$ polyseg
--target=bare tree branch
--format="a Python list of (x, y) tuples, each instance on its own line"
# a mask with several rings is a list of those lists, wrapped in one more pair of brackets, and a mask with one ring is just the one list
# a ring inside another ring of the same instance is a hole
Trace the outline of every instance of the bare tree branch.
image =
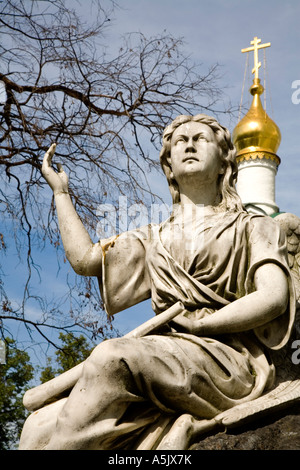
[[(72, 319), (75, 307), (76, 324), (89, 329), (93, 335), (100, 325), (85, 321), (90, 311), (98, 315), (103, 309), (97, 286), (84, 279), (72, 281), (68, 298), (52, 303), (33, 291), (33, 281), (41, 271), (36, 261), (38, 251), (48, 242), (60, 254), (60, 241), (54, 207), (41, 174), (41, 164), (44, 153), (53, 142), (57, 143), (56, 161), (61, 161), (70, 178), (70, 189), (76, 209), (87, 227), (95, 233), (97, 205), (104, 201), (115, 202), (119, 195), (126, 195), (131, 202), (150, 201), (155, 199), (148, 177), (150, 173), (159, 170), (158, 154), (162, 130), (178, 114), (229, 112), (222, 101), (223, 95), (218, 85), (219, 67), (215, 65), (203, 72), (201, 66), (195, 66), (183, 51), (183, 41), (166, 33), (148, 39), (142, 34), (129, 34), (123, 38), (118, 54), (113, 57), (105, 43), (105, 32), (114, 14), (115, 2), (108, 3), (105, 10), (100, 1), (86, 2), (84, 8), (91, 7), (94, 11), (88, 16), (94, 20), (89, 23), (79, 3), (60, 0), (28, 1), (7, 0), (0, 5), (0, 22), (2, 37), (0, 48), (1, 71), (0, 82), (2, 100), (0, 111), (0, 217), (13, 228), (15, 246), (20, 256), (27, 264), (27, 275), (23, 288), (23, 295), (18, 307), (8, 310), (8, 297), (5, 290), (5, 267), (1, 270), (0, 300), (2, 307), (0, 318), (3, 322), (14, 316), (29, 326), (28, 303), (35, 300), (45, 318), (51, 318), (52, 327), (66, 327), (62, 318)], [(1, 255), (5, 254), (5, 232), (1, 229), (0, 237)], [(36, 321), (35, 327), (43, 337), (41, 327), (45, 323)]]

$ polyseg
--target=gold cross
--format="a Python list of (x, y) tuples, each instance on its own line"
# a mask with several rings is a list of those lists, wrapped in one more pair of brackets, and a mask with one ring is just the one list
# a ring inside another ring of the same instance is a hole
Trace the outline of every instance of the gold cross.
[(261, 66), (261, 62), (258, 62), (258, 49), (265, 48), (271, 46), (271, 43), (267, 43), (259, 45), (261, 43), (261, 39), (259, 39), (256, 37), (253, 38), (255, 39), (249, 43), (253, 45), (253, 47), (246, 48), (241, 50), (242, 53), (247, 52), (254, 51), (254, 68), (252, 69), (252, 73), (255, 73), (255, 79), (258, 79), (258, 70)]

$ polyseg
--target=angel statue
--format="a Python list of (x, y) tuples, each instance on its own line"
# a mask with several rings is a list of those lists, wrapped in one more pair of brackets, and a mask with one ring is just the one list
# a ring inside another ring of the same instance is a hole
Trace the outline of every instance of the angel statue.
[[(278, 403), (276, 394), (270, 395), (277, 385), (276, 366), (271, 355), (286, 347), (292, 334), (296, 308), (296, 300), (293, 276), (289, 264), (285, 233), (278, 222), (267, 216), (247, 214), (235, 189), (237, 174), (234, 148), (229, 132), (213, 118), (203, 114), (193, 116), (179, 115), (164, 131), (160, 161), (168, 182), (173, 201), (173, 212), (167, 220), (159, 224), (150, 224), (95, 243), (91, 239), (74, 209), (68, 191), (68, 178), (62, 168), (57, 172), (50, 166), (56, 145), (51, 146), (44, 158), (42, 172), (54, 193), (59, 226), (66, 255), (75, 272), (84, 276), (97, 276), (107, 314), (113, 315), (150, 297), (155, 315), (145, 324), (123, 337), (110, 339), (96, 346), (87, 360), (69, 371), (27, 392), (23, 404), (32, 412), (25, 423), (20, 441), (20, 449), (45, 450), (93, 450), (188, 449), (199, 435), (230, 421), (235, 421)], [(299, 387), (292, 397), (300, 395)], [(258, 402), (267, 395), (267, 402)]]

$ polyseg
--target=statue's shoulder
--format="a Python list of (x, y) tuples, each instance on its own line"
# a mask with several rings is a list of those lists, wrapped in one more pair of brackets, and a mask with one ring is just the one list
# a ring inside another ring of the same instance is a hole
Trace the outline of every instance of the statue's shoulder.
[(149, 224), (144, 226), (135, 228), (135, 227), (129, 228), (129, 230), (116, 235), (109, 238), (110, 239), (101, 240), (101, 244), (105, 246), (107, 245), (112, 246), (123, 247), (128, 247), (132, 245), (138, 245), (138, 244), (146, 246), (150, 242), (156, 237), (160, 227), (160, 225), (156, 224)]
[(250, 232), (255, 231), (261, 232), (263, 234), (272, 233), (280, 231), (280, 227), (278, 223), (271, 217), (267, 215), (259, 214), (250, 214), (242, 210), (239, 214), (239, 219), (241, 223), (247, 226)]

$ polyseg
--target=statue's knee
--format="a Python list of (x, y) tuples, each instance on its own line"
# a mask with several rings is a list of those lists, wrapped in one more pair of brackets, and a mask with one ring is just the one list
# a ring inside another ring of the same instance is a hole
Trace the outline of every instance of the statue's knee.
[(105, 341), (97, 346), (86, 361), (86, 368), (95, 369), (101, 368), (101, 370), (105, 369), (111, 372), (124, 364), (124, 360), (129, 359), (133, 352), (134, 348), (127, 342), (129, 341), (119, 338)]

